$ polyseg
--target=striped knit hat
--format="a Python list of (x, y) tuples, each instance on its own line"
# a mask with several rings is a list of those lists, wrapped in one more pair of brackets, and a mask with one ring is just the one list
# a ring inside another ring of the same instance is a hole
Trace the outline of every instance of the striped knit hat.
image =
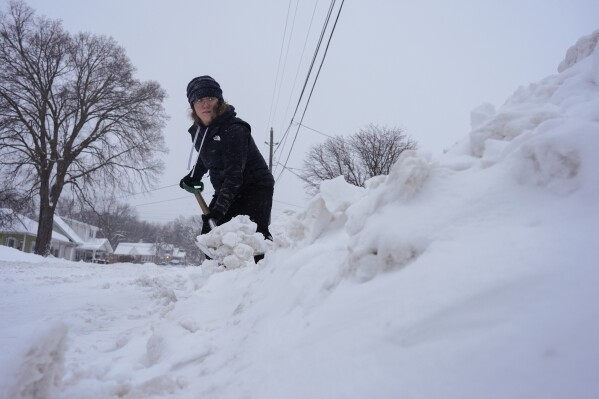
[(206, 97), (215, 97), (223, 101), (222, 91), (219, 84), (210, 76), (205, 75), (203, 76), (197, 77), (191, 80), (187, 86), (187, 97), (190, 104), (193, 108), (193, 102), (199, 99)]

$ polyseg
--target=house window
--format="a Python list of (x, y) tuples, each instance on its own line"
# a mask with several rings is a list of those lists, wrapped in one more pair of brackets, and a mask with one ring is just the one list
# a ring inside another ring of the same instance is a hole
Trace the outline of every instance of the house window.
[(7, 246), (13, 248), (15, 248), (16, 241), (15, 238), (10, 237), (8, 238), (7, 239)]
[(33, 241), (31, 244), (31, 251), (29, 252), (34, 253), (35, 253), (36, 245), (36, 241)]

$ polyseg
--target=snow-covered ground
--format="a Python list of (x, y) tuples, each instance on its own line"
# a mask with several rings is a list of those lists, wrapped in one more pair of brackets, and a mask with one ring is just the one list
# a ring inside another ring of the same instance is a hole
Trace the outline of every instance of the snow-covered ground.
[(484, 104), (472, 112), (472, 132), (448, 152), (436, 157), (417, 152), (404, 154), (387, 177), (374, 178), (366, 189), (355, 188), (338, 179), (324, 183), (320, 192), (302, 212), (279, 219), (273, 226), (276, 244), (260, 264), (224, 270), (211, 261), (200, 267), (165, 267), (127, 264), (95, 265), (40, 258), (0, 246), (0, 289), (2, 293), (0, 328), (0, 390), (5, 398), (145, 398), (425, 398), (496, 399), (515, 398), (598, 398), (599, 390), (599, 136), (599, 30), (569, 50), (559, 73), (517, 90), (501, 108)]

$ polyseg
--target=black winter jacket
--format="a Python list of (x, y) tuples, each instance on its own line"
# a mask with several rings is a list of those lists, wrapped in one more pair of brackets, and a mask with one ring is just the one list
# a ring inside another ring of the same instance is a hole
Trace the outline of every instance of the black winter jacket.
[[(215, 201), (213, 210), (224, 215), (228, 210), (236, 195), (242, 191), (256, 187), (274, 188), (274, 179), (262, 155), (259, 151), (251, 135), (251, 128), (249, 124), (237, 117), (234, 107), (229, 105), (229, 109), (223, 114), (215, 118), (208, 127), (199, 125), (199, 136), (195, 142), (195, 149), (200, 151), (195, 168), (190, 172), (190, 176), (195, 180), (201, 179), (205, 173), (209, 172), (211, 184), (215, 190)], [(188, 130), (193, 142), (199, 124), (194, 123)]]

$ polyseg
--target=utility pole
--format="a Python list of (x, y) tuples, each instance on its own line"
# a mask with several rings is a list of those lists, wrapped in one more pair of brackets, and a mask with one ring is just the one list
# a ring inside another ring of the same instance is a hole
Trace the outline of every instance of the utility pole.
[(272, 174), (273, 152), (273, 148), (274, 144), (278, 144), (279, 143), (274, 143), (274, 136), (273, 129), (271, 126), (270, 131), (270, 142), (265, 142), (265, 144), (269, 145), (269, 162), (268, 164), (269, 170)]
[(272, 166), (273, 154), (274, 136), (273, 129), (271, 126), (270, 131), (270, 142), (269, 149), (270, 147), (269, 160), (269, 170), (272, 174)]

